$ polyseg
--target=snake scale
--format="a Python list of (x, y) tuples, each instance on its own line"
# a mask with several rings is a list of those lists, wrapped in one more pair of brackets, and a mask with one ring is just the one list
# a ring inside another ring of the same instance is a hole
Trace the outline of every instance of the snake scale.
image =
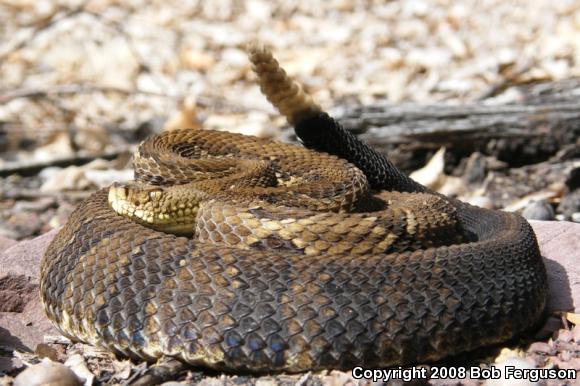
[(547, 277), (534, 233), (528, 223), (517, 214), (481, 209), (430, 191), (398, 171), (386, 158), (352, 135), (326, 113), (282, 70), (267, 48), (253, 44), (248, 51), (263, 92), (290, 122), (305, 147), (235, 134), (201, 130), (180, 130), (163, 133), (143, 142), (135, 158), (135, 182), (99, 191), (80, 204), (47, 249), (41, 265), (41, 295), (47, 315), (64, 334), (72, 339), (108, 348), (118, 354), (151, 361), (166, 355), (194, 365), (229, 371), (258, 372), (284, 371), (293, 372), (330, 368), (382, 367), (431, 361), (504, 341), (533, 328), (542, 316), (547, 294)]

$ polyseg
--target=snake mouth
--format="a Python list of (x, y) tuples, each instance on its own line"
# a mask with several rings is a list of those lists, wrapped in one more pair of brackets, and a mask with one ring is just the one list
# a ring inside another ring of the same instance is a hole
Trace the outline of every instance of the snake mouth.
[(147, 186), (139, 184), (131, 183), (122, 185), (114, 183), (109, 189), (108, 196), (109, 207), (118, 214), (139, 224), (163, 232), (170, 233), (182, 236), (192, 236), (194, 228), (199, 204), (191, 202), (181, 202), (173, 199), (163, 188)]

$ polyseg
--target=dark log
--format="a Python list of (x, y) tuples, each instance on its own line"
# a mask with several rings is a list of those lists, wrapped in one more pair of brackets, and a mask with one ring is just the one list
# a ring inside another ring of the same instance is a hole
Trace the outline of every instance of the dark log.
[(346, 106), (335, 109), (333, 113), (345, 126), (374, 147), (388, 155), (399, 166), (408, 171), (421, 167), (427, 157), (440, 147), (445, 146), (449, 149), (450, 164), (457, 164), (460, 159), (476, 151), (496, 157), (514, 167), (545, 161), (567, 146), (580, 147), (580, 78), (559, 82), (552, 82), (520, 87), (518, 101), (511, 104), (498, 105), (481, 102), (461, 105), (443, 104), (426, 105), (410, 104), (380, 104), (364, 106)]

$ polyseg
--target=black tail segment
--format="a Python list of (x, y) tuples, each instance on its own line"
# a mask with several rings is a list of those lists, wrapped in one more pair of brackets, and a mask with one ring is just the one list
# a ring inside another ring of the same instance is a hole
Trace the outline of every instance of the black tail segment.
[(405, 192), (423, 192), (428, 191), (425, 187), (411, 179), (394, 166), (387, 158), (357, 138), (351, 133), (343, 128), (340, 123), (326, 113), (322, 112), (315, 115), (311, 115), (299, 121), (295, 126), (295, 132), (302, 141), (305, 147), (334, 155), (347, 160), (364, 172), (372, 189)]

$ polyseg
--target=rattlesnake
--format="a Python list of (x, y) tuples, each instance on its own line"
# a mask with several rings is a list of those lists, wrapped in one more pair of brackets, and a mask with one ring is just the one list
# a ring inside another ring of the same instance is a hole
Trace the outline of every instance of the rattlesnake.
[[(80, 204), (46, 251), (41, 268), (41, 296), (48, 316), (63, 333), (74, 340), (106, 347), (121, 355), (151, 360), (164, 356), (174, 357), (191, 364), (231, 371), (302, 371), (326, 368), (381, 367), (434, 360), (506, 340), (533, 327), (542, 315), (547, 295), (547, 277), (533, 231), (525, 219), (510, 213), (481, 209), (432, 192), (405, 176), (382, 156), (342, 128), (284, 73), (269, 51), (257, 44), (248, 50), (263, 92), (292, 124), (306, 148), (241, 135), (199, 130), (180, 130), (163, 133), (143, 142), (135, 158), (136, 182), (99, 191)], [(216, 174), (205, 181), (207, 169)]]

